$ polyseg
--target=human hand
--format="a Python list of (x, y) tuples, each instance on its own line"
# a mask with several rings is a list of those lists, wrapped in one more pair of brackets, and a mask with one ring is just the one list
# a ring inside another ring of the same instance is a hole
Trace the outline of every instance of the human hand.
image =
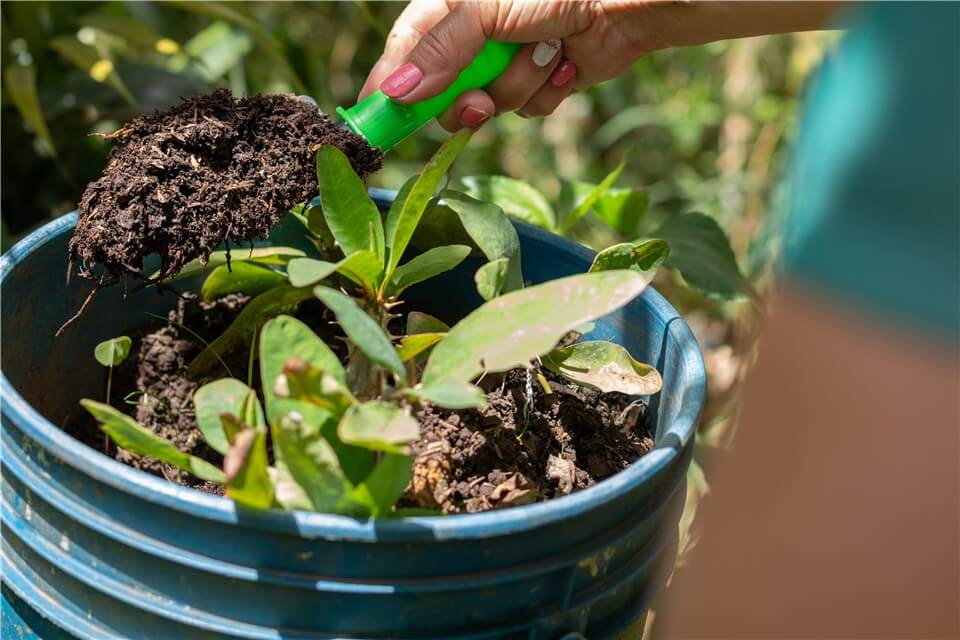
[(484, 90), (465, 91), (438, 120), (448, 131), (477, 127), (494, 115), (514, 110), (528, 116), (549, 115), (571, 93), (615, 76), (656, 46), (652, 39), (639, 38), (638, 2), (545, 2), (501, 1), (450, 3), (443, 0), (413, 0), (395, 22), (380, 60), (374, 66), (360, 94), (360, 100), (378, 88), (397, 102), (407, 104), (421, 101), (442, 92), (473, 59), (488, 39), (529, 43), (522, 47), (508, 69)]

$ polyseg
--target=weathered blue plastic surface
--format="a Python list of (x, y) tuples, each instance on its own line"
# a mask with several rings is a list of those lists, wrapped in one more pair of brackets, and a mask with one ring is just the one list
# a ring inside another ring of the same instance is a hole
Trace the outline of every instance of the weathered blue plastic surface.
[[(591, 640), (615, 637), (647, 607), (672, 565), (694, 427), (703, 402), (705, 383), (700, 351), (686, 324), (652, 288), (631, 304), (598, 323), (593, 335), (616, 340), (664, 372), (664, 391), (655, 399), (656, 448), (623, 472), (587, 490), (546, 502), (483, 514), (376, 521), (321, 514), (242, 511), (228, 500), (180, 487), (121, 464), (73, 440), (58, 428), (79, 416), (78, 398), (104, 396), (105, 377), (91, 356), (95, 343), (130, 330), (176, 303), (171, 295), (148, 290), (132, 293), (123, 302), (121, 287), (100, 291), (84, 315), (55, 340), (55, 329), (78, 309), (91, 287), (83, 281), (65, 287), (66, 245), (76, 217), (70, 213), (31, 234), (0, 259), (2, 298), (2, 463), (3, 639), (24, 637), (135, 638), (352, 638), (550, 640), (578, 631)], [(592, 253), (574, 243), (519, 224), (526, 279), (537, 282), (586, 270)], [(446, 318), (461, 316), (478, 301), (467, 265), (411, 293), (411, 304)], [(280, 224), (272, 239), (281, 244), (301, 243), (293, 226)], [(378, 200), (389, 200), (391, 192), (376, 192)]]

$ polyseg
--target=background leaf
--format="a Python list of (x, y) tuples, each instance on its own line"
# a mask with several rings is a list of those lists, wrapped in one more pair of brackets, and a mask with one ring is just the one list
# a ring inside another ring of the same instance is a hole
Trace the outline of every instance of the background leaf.
[(422, 312), (412, 311), (407, 314), (406, 329), (407, 334), (434, 333), (446, 333), (450, 328), (447, 324), (431, 315)]
[(29, 124), (31, 128), (43, 142), (51, 156), (57, 155), (38, 96), (36, 78), (36, 70), (33, 65), (9, 64), (4, 71), (5, 86), (10, 97), (23, 119)]
[(576, 205), (563, 219), (560, 226), (561, 233), (567, 233), (589, 212), (594, 205), (613, 185), (620, 176), (624, 169), (626, 164), (626, 158), (580, 201)]
[(552, 206), (542, 193), (528, 183), (501, 175), (491, 175), (489, 176), (470, 176), (462, 178), (460, 182), (465, 186), (464, 191), (473, 198), (498, 205), (508, 215), (547, 230), (553, 230), (556, 225), (556, 217)]

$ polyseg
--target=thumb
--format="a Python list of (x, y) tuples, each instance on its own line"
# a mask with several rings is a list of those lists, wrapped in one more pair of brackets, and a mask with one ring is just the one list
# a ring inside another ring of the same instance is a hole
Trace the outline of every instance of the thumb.
[(384, 94), (403, 104), (415, 103), (434, 96), (446, 89), (473, 60), (486, 43), (488, 36), (483, 26), (483, 14), (485, 3), (457, 4), (450, 12), (425, 33), (406, 58), (406, 62), (402, 64), (385, 79), (380, 87)]

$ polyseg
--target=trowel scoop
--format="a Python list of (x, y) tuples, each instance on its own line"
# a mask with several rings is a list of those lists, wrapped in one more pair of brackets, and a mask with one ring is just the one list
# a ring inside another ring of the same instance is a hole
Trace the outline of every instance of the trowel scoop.
[(386, 96), (382, 91), (378, 90), (350, 108), (337, 107), (336, 113), (351, 131), (365, 139), (370, 146), (384, 153), (445, 111), (460, 95), (469, 90), (483, 88), (492, 82), (507, 69), (520, 47), (520, 43), (509, 43), (491, 40), (487, 42), (481, 51), (448, 88), (434, 97), (412, 104), (401, 104)]

